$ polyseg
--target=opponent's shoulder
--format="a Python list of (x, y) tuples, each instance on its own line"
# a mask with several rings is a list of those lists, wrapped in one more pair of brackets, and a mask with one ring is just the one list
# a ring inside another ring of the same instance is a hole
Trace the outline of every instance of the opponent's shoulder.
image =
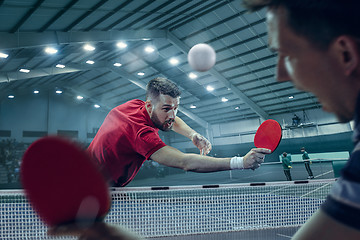
[(360, 149), (354, 149), (354, 151), (352, 152), (348, 161), (342, 170), (342, 177), (351, 181), (355, 182), (360, 183), (360, 174), (359, 176), (360, 168)]
[(352, 152), (352, 154), (356, 152), (360, 151), (360, 141), (356, 143), (354, 148)]

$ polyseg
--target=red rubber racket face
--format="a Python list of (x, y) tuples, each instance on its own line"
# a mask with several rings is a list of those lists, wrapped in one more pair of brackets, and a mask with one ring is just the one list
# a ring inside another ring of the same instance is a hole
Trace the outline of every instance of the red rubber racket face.
[(97, 169), (95, 165), (85, 151), (78, 146), (65, 139), (57, 137), (46, 137), (33, 142), (26, 151), (23, 157), (21, 167), (21, 181), (27, 197), (31, 205), (46, 225), (52, 226), (76, 222), (92, 222), (102, 218), (106, 215), (110, 207), (110, 197), (108, 187), (103, 177)]
[(265, 121), (259, 126), (254, 138), (254, 143), (257, 148), (265, 148), (270, 149), (273, 153), (278, 146), (281, 140), (282, 136), (282, 130), (280, 125), (277, 121), (270, 119), (269, 119)]

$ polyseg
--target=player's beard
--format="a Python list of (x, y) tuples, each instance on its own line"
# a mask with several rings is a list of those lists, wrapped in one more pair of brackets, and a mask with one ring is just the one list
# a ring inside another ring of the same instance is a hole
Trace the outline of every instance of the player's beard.
[[(156, 127), (161, 130), (167, 132), (171, 130), (172, 130), (173, 124), (170, 123), (172, 123), (175, 121), (172, 119), (170, 119), (162, 123), (159, 119), (156, 113), (153, 113), (151, 117), (151, 119), (155, 126)], [(168, 127), (169, 124), (171, 124), (170, 127)]]

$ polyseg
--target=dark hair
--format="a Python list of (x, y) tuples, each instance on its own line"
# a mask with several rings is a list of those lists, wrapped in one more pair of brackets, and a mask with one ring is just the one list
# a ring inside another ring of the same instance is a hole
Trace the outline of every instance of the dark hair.
[(155, 78), (149, 81), (146, 87), (146, 99), (152, 98), (156, 99), (158, 98), (160, 94), (167, 95), (168, 95), (174, 98), (178, 97), (182, 94), (178, 86), (172, 81), (168, 79), (160, 77)]
[(305, 150), (305, 147), (301, 147), (300, 151), (301, 150)]
[(360, 4), (360, 0), (243, 0), (243, 5), (251, 11), (259, 10), (264, 7), (277, 8), (281, 6), (287, 10), (287, 17), (289, 26), (298, 34), (304, 36), (320, 49), (326, 50), (332, 41), (340, 35), (347, 35), (359, 38), (360, 36), (360, 32), (358, 25), (360, 22), (360, 13), (359, 15)]
[(287, 155), (287, 153), (285, 152), (283, 152), (283, 156), (286, 157)]

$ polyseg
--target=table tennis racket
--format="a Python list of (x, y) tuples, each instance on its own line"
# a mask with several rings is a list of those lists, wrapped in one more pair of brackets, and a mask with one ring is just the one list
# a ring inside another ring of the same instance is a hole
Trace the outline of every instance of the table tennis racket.
[(275, 150), (278, 146), (281, 140), (282, 136), (282, 129), (280, 125), (277, 121), (270, 119), (268, 119), (261, 124), (256, 132), (254, 139), (254, 143), (257, 148), (265, 148), (270, 149), (273, 153)]
[(100, 221), (105, 217), (110, 208), (110, 196), (108, 187), (105, 180), (88, 154), (76, 144), (64, 138), (49, 136), (40, 139), (31, 144), (24, 154), (21, 166), (21, 181), (27, 198), (32, 206), (44, 223), (51, 227), (55, 226), (75, 223), (79, 225), (85, 225)]

